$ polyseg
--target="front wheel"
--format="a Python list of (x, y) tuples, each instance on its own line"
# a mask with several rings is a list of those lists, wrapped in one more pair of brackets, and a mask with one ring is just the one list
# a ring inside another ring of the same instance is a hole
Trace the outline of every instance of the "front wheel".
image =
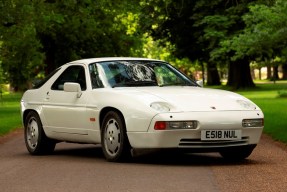
[(120, 114), (114, 111), (110, 111), (105, 115), (101, 128), (101, 141), (103, 152), (107, 160), (115, 162), (122, 161), (129, 159), (131, 156), (131, 151), (130, 153), (131, 148), (127, 137), (125, 124), (124, 120)]
[(33, 111), (30, 111), (25, 120), (24, 135), (24, 136), (26, 147), (30, 154), (35, 155), (41, 155), (50, 153), (54, 150), (56, 143), (56, 142), (48, 138), (45, 134), (42, 125), (41, 121), (37, 113)]
[(257, 145), (246, 145), (248, 146), (233, 147), (220, 151), (221, 156), (226, 159), (228, 160), (235, 161), (239, 161), (243, 160), (249, 156), (250, 156), (252, 152), (256, 146)]

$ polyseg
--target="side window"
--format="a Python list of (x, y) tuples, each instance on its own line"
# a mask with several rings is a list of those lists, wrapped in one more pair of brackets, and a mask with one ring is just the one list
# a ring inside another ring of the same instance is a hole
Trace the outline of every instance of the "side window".
[(96, 64), (91, 64), (89, 65), (89, 69), (91, 80), (93, 90), (94, 89), (98, 88), (102, 88), (104, 87), (102, 82), (99, 76), (99, 74)]
[(86, 82), (85, 71), (83, 67), (81, 66), (70, 66), (62, 73), (54, 83), (51, 88), (53, 90), (63, 90), (64, 84), (64, 83), (68, 82), (72, 82), (79, 83), (81, 87), (81, 90), (86, 90)]

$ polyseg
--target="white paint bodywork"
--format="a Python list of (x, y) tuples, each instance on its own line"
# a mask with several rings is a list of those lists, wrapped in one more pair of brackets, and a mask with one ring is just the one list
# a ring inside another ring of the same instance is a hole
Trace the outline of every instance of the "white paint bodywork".
[[(100, 130), (100, 115), (104, 108), (112, 108), (121, 112), (125, 121), (129, 142), (133, 148), (203, 148), (224, 147), (245, 145), (258, 143), (263, 129), (263, 127), (252, 128), (242, 128), (242, 119), (264, 118), (262, 111), (253, 103), (244, 97), (228, 91), (216, 90), (198, 87), (184, 86), (176, 86), (160, 87), (156, 86), (146, 87), (124, 87), (92, 89), (88, 69), (88, 64), (105, 60), (130, 59), (139, 60), (139, 58), (101, 58), (99, 59), (89, 59), (72, 62), (62, 66), (60, 70), (41, 87), (37, 89), (32, 89), (25, 92), (21, 102), (22, 117), (24, 122), (26, 112), (30, 110), (36, 111), (39, 115), (45, 132), (48, 137), (62, 141), (89, 143), (101, 143)], [(87, 87), (80, 95), (71, 87), (67, 86), (66, 91), (59, 91), (51, 90), (51, 86), (56, 79), (70, 65), (80, 65), (85, 68)], [(237, 142), (229, 142), (221, 141), (214, 143), (208, 144), (200, 140), (201, 130), (242, 130), (242, 139)], [(199, 122), (198, 127), (193, 130), (154, 130), (154, 125), (156, 121), (187, 121), (190, 120), (195, 120)], [(149, 106), (155, 102), (161, 102), (166, 103), (171, 110), (167, 112), (159, 112)], [(238, 100), (251, 103), (254, 108), (246, 108), (239, 104)]]

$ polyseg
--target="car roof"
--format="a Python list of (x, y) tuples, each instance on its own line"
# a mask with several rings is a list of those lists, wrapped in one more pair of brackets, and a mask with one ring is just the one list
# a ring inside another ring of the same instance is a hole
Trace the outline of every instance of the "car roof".
[(97, 62), (108, 61), (116, 61), (123, 60), (127, 61), (128, 60), (132, 61), (134, 60), (139, 61), (137, 60), (144, 61), (162, 61), (160, 60), (144, 58), (130, 57), (102, 57), (100, 58), (91, 58), (78, 60), (67, 63), (70, 64), (76, 64), (74, 63), (88, 64)]

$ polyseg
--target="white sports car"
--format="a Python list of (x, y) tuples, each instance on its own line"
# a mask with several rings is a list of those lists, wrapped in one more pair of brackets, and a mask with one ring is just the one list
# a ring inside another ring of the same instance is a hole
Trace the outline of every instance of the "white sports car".
[(132, 156), (134, 151), (148, 149), (174, 149), (192, 152), (219, 152), (224, 158), (236, 160), (247, 158), (252, 152), (259, 141), (264, 125), (264, 116), (259, 107), (244, 97), (232, 92), (203, 88), (166, 62), (157, 60), (138, 58), (96, 58), (74, 61), (66, 64), (57, 69), (32, 89), (25, 92), (21, 101), (21, 114), (25, 130), (25, 140), (28, 151), (33, 155), (50, 153), (54, 150), (56, 143), (62, 141), (80, 143), (101, 144), (105, 156), (108, 161), (120, 161)]

